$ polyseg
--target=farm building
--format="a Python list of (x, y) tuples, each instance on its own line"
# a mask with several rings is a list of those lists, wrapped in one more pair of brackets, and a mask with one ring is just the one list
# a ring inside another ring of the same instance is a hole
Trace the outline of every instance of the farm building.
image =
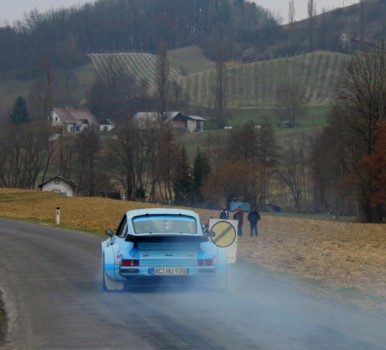
[(92, 128), (99, 129), (99, 125), (95, 118), (88, 109), (82, 109), (70, 108), (67, 107), (63, 108), (53, 108), (53, 109), (49, 118), (53, 127), (62, 127), (64, 132), (65, 131), (69, 133), (75, 134), (79, 133), (88, 128)]
[(108, 132), (112, 130), (115, 126), (115, 123), (110, 119), (104, 119), (104, 120), (100, 122), (100, 131), (103, 132)]
[(66, 179), (60, 176), (56, 176), (44, 182), (40, 185), (38, 186), (41, 190), (42, 191), (48, 191), (57, 193), (65, 195), (70, 197), (74, 195), (75, 188), (76, 186), (74, 182), (74, 181)]
[[(175, 111), (177, 112), (167, 112), (164, 119), (170, 123), (173, 127), (177, 129), (181, 129), (187, 132), (191, 132), (202, 131), (204, 128), (204, 124), (205, 118), (198, 116), (192, 116), (184, 114), (181, 112)], [(140, 127), (144, 128), (146, 123), (153, 122), (163, 119), (158, 112), (139, 112), (134, 115), (134, 119), (140, 124)]]

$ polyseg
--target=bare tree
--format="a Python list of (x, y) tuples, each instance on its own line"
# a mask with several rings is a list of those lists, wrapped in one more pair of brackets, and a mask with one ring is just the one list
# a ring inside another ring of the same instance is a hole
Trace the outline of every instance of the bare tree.
[(251, 174), (249, 165), (246, 160), (240, 160), (236, 161), (230, 160), (226, 160), (221, 168), (213, 169), (205, 181), (203, 187), (203, 195), (205, 199), (218, 205), (222, 203), (228, 203), (236, 198), (244, 197), (245, 199), (249, 200), (251, 192), (251, 185), (253, 182), (253, 175)]
[(283, 67), (283, 71), (280, 77), (281, 77), (276, 89), (276, 102), (279, 118), (282, 120), (287, 119), (295, 128), (296, 124), (296, 120), (298, 116), (302, 116), (305, 104), (306, 104), (306, 85), (301, 79), (301, 74), (300, 70), (302, 65), (298, 64), (296, 60), (287, 58), (287, 62)]
[(170, 68), (168, 60), (167, 51), (167, 44), (163, 39), (160, 43), (158, 51), (155, 76), (156, 86), (156, 92), (157, 110), (162, 120), (166, 119), (166, 115), (168, 106), (168, 96), (169, 80)]
[(54, 141), (52, 158), (52, 162), (55, 167), (56, 174), (68, 178), (72, 178), (74, 171), (73, 166), (74, 168), (75, 150), (75, 138), (71, 135), (62, 134)]
[(173, 172), (176, 165), (177, 151), (178, 151), (177, 142), (175, 139), (175, 135), (171, 127), (162, 128), (162, 132), (160, 136), (158, 144), (155, 146), (156, 150), (156, 158), (152, 165), (156, 170), (154, 172), (154, 179), (157, 179), (158, 191), (161, 200), (167, 202), (172, 201), (174, 197), (173, 188)]
[(92, 128), (87, 128), (76, 136), (75, 142), (76, 156), (76, 163), (74, 167), (75, 179), (78, 186), (78, 192), (88, 196), (94, 196), (96, 192), (96, 178), (97, 166), (99, 158), (99, 153), (101, 149), (101, 142), (97, 133)]
[(291, 24), (293, 24), (295, 19), (295, 7), (294, 0), (289, 0), (289, 4), (288, 17), (288, 22)]
[[(244, 162), (248, 169), (248, 184), (244, 193), (227, 193), (228, 201), (232, 195), (242, 195), (254, 205), (258, 205), (260, 208), (264, 206), (265, 200), (268, 196), (269, 188), (269, 175), (272, 170), (275, 163), (276, 155), (276, 144), (271, 125), (267, 121), (258, 126), (252, 123), (248, 123), (239, 128), (234, 128), (230, 131), (229, 135), (223, 144), (223, 148), (226, 149), (226, 158), (235, 163)], [(223, 166), (218, 170), (223, 171)]]
[(290, 33), (290, 42), (294, 41), (293, 40), (294, 25), (295, 19), (295, 5), (294, 0), (289, 0), (288, 20), (289, 29)]
[(310, 53), (313, 50), (314, 46), (314, 40), (315, 22), (315, 18), (317, 14), (316, 5), (316, 0), (308, 0), (307, 5), (307, 9), (308, 21), (309, 29), (308, 33), (309, 39), (309, 49)]
[(371, 50), (367, 50), (358, 54), (342, 69), (339, 81), (334, 93), (336, 97), (330, 120), (330, 126), (334, 131), (336, 144), (340, 146), (344, 156), (340, 160), (340, 167), (344, 169), (341, 179), (347, 193), (350, 193), (352, 199), (360, 209), (360, 213), (367, 222), (374, 222), (384, 217), (385, 213), (377, 213), (371, 202), (371, 198), (374, 191), (374, 176), (362, 167), (358, 166), (358, 162), (371, 154), (377, 141), (377, 125), (379, 121), (386, 119), (386, 50), (382, 42)]
[(29, 104), (31, 111), (32, 116), (36, 119), (44, 119), (48, 118), (57, 99), (57, 84), (55, 70), (51, 61), (46, 55), (42, 65), (42, 71), (43, 73), (40, 79), (37, 79), (32, 86), (30, 90), (29, 97)]
[(299, 212), (302, 211), (302, 197), (305, 187), (305, 175), (306, 161), (304, 137), (303, 135), (295, 141), (294, 139), (290, 140), (286, 148), (283, 148), (280, 154), (278, 165), (276, 168), (275, 172), (277, 179), (287, 187), (292, 195), (295, 209)]
[(135, 95), (135, 82), (133, 77), (128, 73), (122, 63), (117, 58), (111, 58), (107, 64), (105, 72), (100, 72), (95, 81), (88, 92), (88, 104), (92, 113), (100, 118), (112, 118), (117, 122), (131, 114), (131, 100)]
[(162, 119), (143, 121), (139, 123), (131, 118), (126, 118), (119, 126), (116, 130), (115, 137), (109, 140), (109, 146), (106, 151), (105, 158), (115, 179), (122, 187), (128, 200), (144, 200), (155, 201), (159, 198), (163, 200), (171, 200), (173, 195), (172, 190), (172, 174), (174, 166), (175, 152), (175, 144), (174, 135), (171, 129)]
[(131, 201), (135, 199), (137, 185), (136, 180), (136, 172), (134, 164), (134, 158), (136, 150), (137, 133), (133, 126), (133, 122), (132, 119), (126, 118), (119, 126), (116, 130), (115, 137), (109, 140), (109, 146), (105, 153), (105, 161), (110, 167), (112, 176), (121, 186), (127, 200)]
[(363, 39), (364, 41), (366, 27), (367, 21), (367, 1), (365, 0), (360, 0), (359, 3), (359, 17), (358, 34), (363, 46)]
[(44, 169), (50, 148), (48, 144), (51, 130), (46, 121), (36, 121), (24, 125), (10, 126), (8, 129), (4, 129), (0, 139), (2, 152), (1, 154), (2, 162), (0, 168), (0, 178), (3, 186), (7, 187), (28, 188), (32, 189), (36, 187), (38, 176)]
[(225, 70), (224, 51), (223, 47), (220, 42), (217, 48), (216, 69), (216, 77), (214, 89), (214, 101), (215, 117), (217, 121), (218, 128), (222, 129), (225, 125), (225, 119), (226, 97), (226, 81)]

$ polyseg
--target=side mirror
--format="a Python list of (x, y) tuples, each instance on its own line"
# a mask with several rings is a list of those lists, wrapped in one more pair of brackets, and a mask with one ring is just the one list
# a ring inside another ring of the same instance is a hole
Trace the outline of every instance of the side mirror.
[(114, 235), (114, 231), (111, 229), (106, 229), (105, 231), (105, 235), (106, 234), (111, 237)]
[(207, 237), (214, 237), (215, 235), (216, 234), (212, 231), (209, 231), (209, 228), (204, 225), (202, 226), (203, 234)]
[(206, 235), (209, 237), (215, 237), (216, 235), (216, 233), (212, 231), (208, 231)]

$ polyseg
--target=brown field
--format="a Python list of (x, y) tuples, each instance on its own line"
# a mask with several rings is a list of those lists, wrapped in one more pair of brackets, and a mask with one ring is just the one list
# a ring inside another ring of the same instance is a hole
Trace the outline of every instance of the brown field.
[[(352, 303), (373, 309), (386, 309), (386, 225), (378, 224), (365, 224), (291, 217), (262, 213), (259, 229), (260, 233), (258, 238), (249, 236), (247, 223), (244, 224), (244, 235), (238, 239), (238, 254), (274, 273), (283, 273), (293, 276), (310, 289), (323, 295), (338, 297)], [(90, 231), (102, 235), (105, 228), (115, 228), (126, 210), (154, 206), (150, 204), (112, 200), (103, 198), (65, 197), (46, 192), (6, 189), (0, 189), (0, 216), (39, 222), (55, 226), (56, 208), (60, 206), (61, 216), (61, 227)], [(217, 217), (217, 212), (197, 209), (203, 222), (211, 216)]]

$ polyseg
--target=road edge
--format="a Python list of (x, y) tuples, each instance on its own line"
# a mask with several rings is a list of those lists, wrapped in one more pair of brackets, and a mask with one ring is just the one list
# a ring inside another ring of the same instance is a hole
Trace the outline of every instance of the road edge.
[(6, 338), (8, 330), (8, 321), (5, 304), (3, 298), (3, 293), (1, 289), (0, 290), (0, 348), (2, 348), (5, 346)]

